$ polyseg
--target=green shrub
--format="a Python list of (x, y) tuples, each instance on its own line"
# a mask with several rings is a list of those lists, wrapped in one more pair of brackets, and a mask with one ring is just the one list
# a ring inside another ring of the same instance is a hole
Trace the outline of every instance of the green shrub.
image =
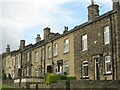
[(46, 81), (44, 82), (48, 85), (52, 83), (57, 83), (60, 79), (58, 75), (56, 74), (50, 74), (46, 76)]
[(76, 78), (77, 77), (71, 76), (67, 76), (67, 80), (75, 80)]
[(73, 80), (77, 79), (73, 76), (68, 76), (61, 74), (46, 74), (45, 77), (45, 83), (48, 85), (52, 83), (65, 83), (66, 81), (70, 82), (68, 81)]
[(2, 79), (5, 80), (7, 79), (7, 77), (3, 69), (2, 72)]
[(62, 74), (58, 74), (58, 75), (61, 81), (62, 80), (66, 80), (67, 78), (67, 76)]

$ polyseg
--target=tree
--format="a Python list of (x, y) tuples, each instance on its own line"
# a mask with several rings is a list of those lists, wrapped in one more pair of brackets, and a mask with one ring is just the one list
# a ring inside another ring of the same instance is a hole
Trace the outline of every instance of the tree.
[(2, 80), (6, 80), (7, 78), (6, 74), (5, 73), (3, 69), (2, 72)]

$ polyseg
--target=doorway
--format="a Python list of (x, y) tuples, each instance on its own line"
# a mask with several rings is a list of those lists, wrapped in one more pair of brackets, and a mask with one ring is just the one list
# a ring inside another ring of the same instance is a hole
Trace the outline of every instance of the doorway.
[(100, 60), (99, 57), (96, 57), (95, 60), (95, 80), (100, 80), (100, 71), (99, 60)]

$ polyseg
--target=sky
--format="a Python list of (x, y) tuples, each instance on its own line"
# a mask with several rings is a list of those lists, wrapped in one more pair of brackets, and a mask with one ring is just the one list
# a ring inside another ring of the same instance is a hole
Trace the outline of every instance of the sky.
[[(85, 22), (87, 22), (88, 18), (87, 7), (91, 4), (91, 0), (0, 0), (0, 53), (5, 52), (5, 49), (7, 45), (10, 45), (11, 49), (11, 50), (15, 50), (19, 48), (19, 44), (20, 40), (24, 39), (26, 41), (26, 45), (30, 44), (30, 43), (34, 44), (35, 43), (35, 39), (38, 33), (39, 34), (43, 40), (43, 30), (46, 26), (47, 27), (51, 28), (51, 32), (58, 32), (62, 34), (64, 29), (64, 26), (68, 26), (70, 30), (76, 26), (81, 24)], [(100, 15), (111, 10), (112, 8), (112, 1), (110, 0), (94, 0), (94, 2), (100, 6)]]

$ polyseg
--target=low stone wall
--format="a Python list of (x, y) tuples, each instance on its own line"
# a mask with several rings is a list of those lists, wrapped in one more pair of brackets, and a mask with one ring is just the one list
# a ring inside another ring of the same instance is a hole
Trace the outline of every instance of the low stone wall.
[(73, 80), (75, 81), (71, 81), (70, 84), (70, 90), (75, 90), (75, 88), (81, 90), (120, 90), (120, 80), (116, 81), (111, 81), (113, 80), (109, 81), (104, 81), (94, 80), (96, 81), (92, 80)]
[(46, 89), (50, 88), (50, 85), (42, 84), (38, 84), (38, 88), (43, 88), (41, 89), (46, 88)]
[(67, 88), (67, 87), (65, 83), (53, 83), (55, 84), (51, 84), (50, 87), (51, 89), (50, 90), (54, 89), (55, 90), (61, 90), (59, 89), (64, 90), (68, 89)]
[(3, 80), (3, 82), (2, 83), (10, 86), (14, 84), (14, 80)]
[[(65, 83), (55, 83), (48, 85), (44, 84), (36, 83), (31, 84), (29, 83), (28, 87), (30, 87), (30, 90), (37, 90), (35, 89), (40, 90), (45, 90), (43, 89), (48, 90), (120, 90), (120, 80), (116, 80), (112, 81), (113, 80), (109, 81), (105, 80), (101, 81), (97, 80), (93, 81), (95, 80), (75, 80)], [(26, 84), (28, 83), (23, 83)], [(24, 86), (26, 85), (21, 85)]]

